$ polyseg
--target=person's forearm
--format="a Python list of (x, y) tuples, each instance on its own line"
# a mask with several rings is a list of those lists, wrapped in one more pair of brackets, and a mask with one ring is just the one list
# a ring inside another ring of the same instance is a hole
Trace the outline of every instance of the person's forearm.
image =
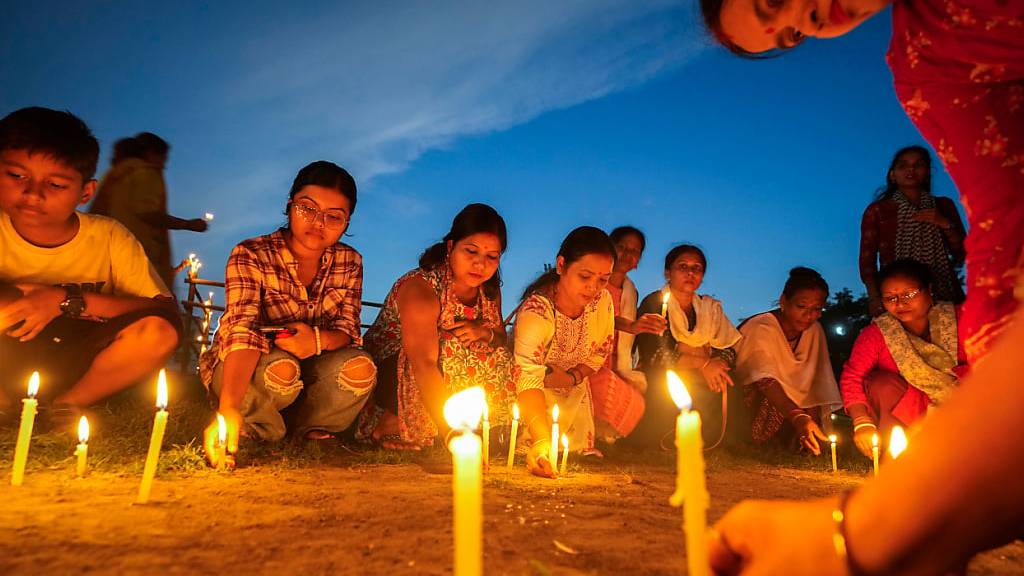
[(800, 410), (799, 406), (789, 398), (783, 389), (780, 383), (773, 381), (770, 385), (761, 387), (761, 392), (768, 400), (787, 420), (791, 420), (791, 414), (796, 410)]
[(636, 334), (633, 330), (633, 320), (619, 316), (615, 316), (615, 330), (626, 332), (632, 334)]
[(246, 349), (231, 352), (224, 358), (222, 370), (222, 384), (219, 396), (219, 406), (222, 411), (235, 411), (239, 410), (251, 381), (261, 354), (259, 350)]
[(190, 229), (191, 224), (188, 220), (180, 218), (161, 212), (140, 213), (137, 217), (150, 225), (156, 227), (171, 230), (181, 230)]
[(848, 543), (857, 562), (873, 573), (885, 571), (912, 574), (935, 574), (955, 567), (980, 550), (1003, 543), (999, 539), (1018, 535), (1024, 526), (1024, 493), (1018, 480), (1024, 476), (1024, 446), (1014, 432), (1019, 426), (1019, 410), (1024, 404), (1024, 389), (1018, 380), (1024, 371), (1024, 314), (1022, 310), (993, 351), (983, 359), (947, 404), (930, 414), (919, 434), (911, 438), (909, 449), (896, 461), (887, 463), (877, 480), (867, 483), (851, 497), (847, 511)]
[(173, 300), (166, 298), (160, 299), (129, 296), (118, 296), (86, 292), (82, 294), (86, 305), (83, 314), (104, 318), (113, 318), (131, 312), (144, 309), (164, 307), (174, 309), (176, 305)]
[(352, 343), (352, 337), (348, 334), (340, 330), (330, 330), (320, 329), (321, 351), (335, 350), (347, 347)]
[(424, 404), (427, 411), (440, 433), (445, 433), (448, 427), (444, 417), (443, 406), (448, 397), (442, 374), (437, 367), (436, 358), (423, 358), (419, 359), (411, 359), (411, 365), (416, 383), (420, 388)]
[(548, 414), (546, 397), (541, 389), (528, 389), (519, 394), (517, 400), (522, 414), (522, 418), (534, 442), (550, 438), (551, 422)]

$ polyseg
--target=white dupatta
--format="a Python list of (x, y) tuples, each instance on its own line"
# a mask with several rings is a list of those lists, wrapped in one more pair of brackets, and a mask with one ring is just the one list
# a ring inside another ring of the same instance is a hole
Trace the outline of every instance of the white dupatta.
[[(686, 316), (680, 304), (674, 295), (670, 296), (668, 306), (669, 323), (672, 335), (675, 340), (695, 348), (699, 348), (709, 344), (711, 348), (722, 350), (733, 347), (742, 337), (741, 333), (735, 328), (726, 316), (722, 307), (721, 302), (709, 296), (703, 296), (695, 294), (693, 298), (693, 305), (696, 316), (696, 327), (691, 330)], [(668, 290), (667, 285), (663, 290)]]

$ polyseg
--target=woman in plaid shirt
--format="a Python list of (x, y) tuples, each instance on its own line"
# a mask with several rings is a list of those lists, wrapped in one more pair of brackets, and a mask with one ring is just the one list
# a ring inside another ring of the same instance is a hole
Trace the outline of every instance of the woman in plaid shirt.
[[(287, 208), (288, 226), (270, 234), (243, 241), (232, 250), (225, 273), (226, 308), (212, 346), (201, 359), (201, 377), (211, 393), (219, 399), (219, 411), (228, 423), (228, 454), (235, 454), (239, 433), (265, 440), (280, 440), (289, 431), (316, 440), (347, 429), (363, 407), (376, 380), (376, 369), (368, 354), (357, 348), (361, 343), (359, 324), (362, 287), (362, 259), (355, 249), (339, 241), (357, 204), (356, 184), (348, 172), (331, 162), (317, 161), (300, 170), (290, 190)], [(216, 423), (207, 430), (208, 449), (216, 430)]]

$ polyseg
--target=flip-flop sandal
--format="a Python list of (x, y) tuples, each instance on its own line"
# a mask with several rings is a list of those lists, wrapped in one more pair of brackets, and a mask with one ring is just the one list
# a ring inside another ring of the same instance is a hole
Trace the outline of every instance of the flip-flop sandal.
[(316, 441), (320, 441), (331, 440), (335, 438), (334, 434), (321, 430), (310, 430), (304, 436), (306, 440)]

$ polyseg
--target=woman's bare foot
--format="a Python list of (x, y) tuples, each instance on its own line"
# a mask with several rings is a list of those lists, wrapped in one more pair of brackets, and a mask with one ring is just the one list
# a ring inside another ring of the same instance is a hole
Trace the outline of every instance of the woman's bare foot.
[(405, 441), (401, 438), (399, 420), (397, 416), (385, 410), (372, 434), (373, 440), (382, 447), (389, 450), (418, 451), (421, 447), (417, 444)]

